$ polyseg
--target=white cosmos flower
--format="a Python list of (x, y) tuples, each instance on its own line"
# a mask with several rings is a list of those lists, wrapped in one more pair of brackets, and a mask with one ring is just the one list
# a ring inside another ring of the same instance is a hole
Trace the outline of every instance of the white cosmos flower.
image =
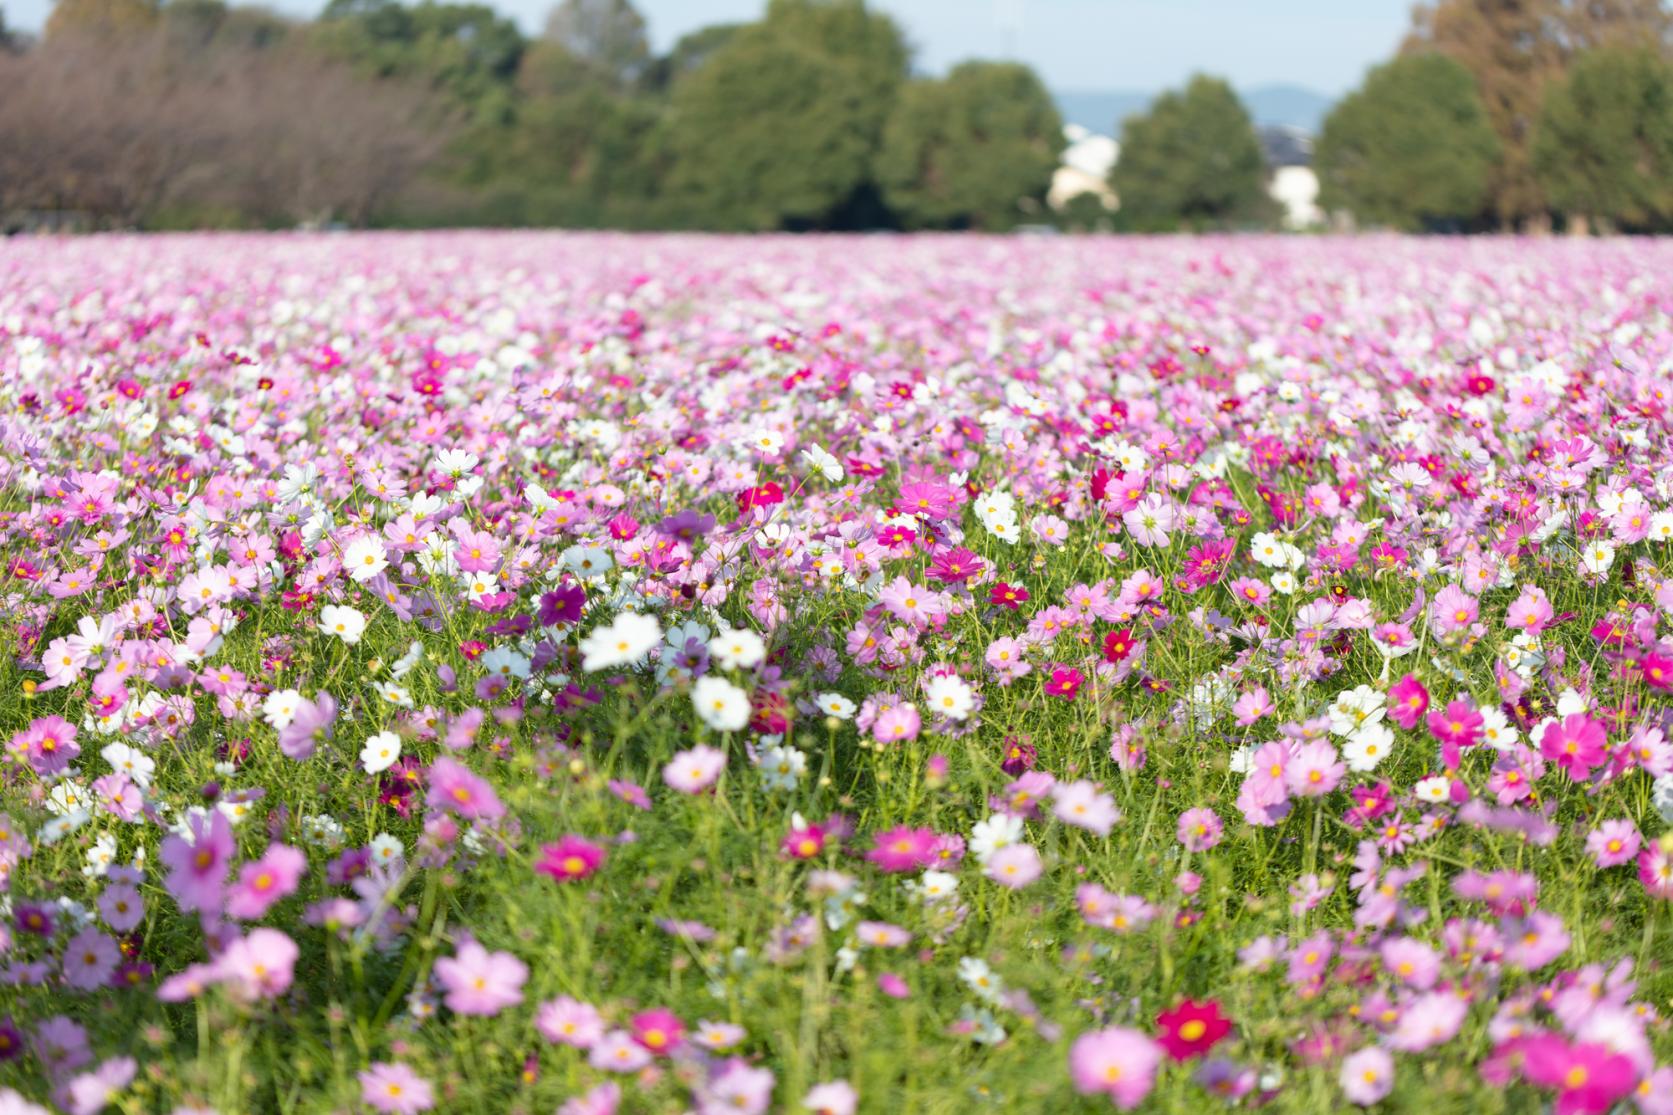
[(588, 672), (639, 664), (662, 639), (661, 627), (655, 617), (634, 612), (622, 612), (611, 623), (593, 629), (580, 643), (583, 659), (583, 669)]
[(973, 827), (968, 845), (971, 854), (984, 866), (995, 852), (1002, 848), (1020, 843), (1024, 834), (1023, 820), (1015, 815), (995, 813)]
[(716, 731), (739, 731), (749, 722), (750, 704), (748, 695), (744, 690), (723, 678), (707, 674), (698, 680), (693, 687), (691, 696), (696, 714), (707, 726)]
[(327, 605), (321, 609), (319, 625), (319, 630), (324, 634), (338, 637), (346, 644), (353, 645), (359, 643), (367, 624), (366, 617), (355, 607), (344, 605)]
[(747, 629), (726, 629), (709, 641), (708, 647), (713, 660), (723, 668), (749, 669), (758, 664), (765, 656), (765, 644), (758, 634)]
[(348, 544), (343, 553), (343, 566), (349, 577), (358, 583), (364, 583), (374, 578), (388, 566), (387, 551), (381, 540), (370, 534), (362, 534)]
[(386, 770), (398, 760), (402, 751), (402, 744), (399, 736), (389, 731), (382, 731), (370, 737), (360, 753), (360, 760), (367, 773), (376, 774)]
[(815, 704), (827, 715), (843, 720), (851, 718), (855, 714), (856, 706), (853, 701), (838, 693), (832, 692), (826, 692), (818, 695), (815, 699)]
[(264, 720), (276, 730), (283, 730), (293, 719), (302, 699), (300, 692), (294, 689), (280, 689), (268, 694), (263, 702), (262, 708)]
[(1391, 752), (1395, 737), (1391, 729), (1380, 721), (1368, 723), (1351, 733), (1344, 744), (1342, 753), (1347, 766), (1355, 772), (1370, 772)]
[(115, 770), (125, 773), (137, 785), (143, 788), (150, 785), (156, 763), (145, 753), (126, 743), (114, 742), (102, 748), (100, 754)]
[(816, 471), (830, 483), (839, 484), (845, 479), (845, 469), (838, 459), (823, 448), (817, 445), (811, 445), (801, 450), (801, 459), (811, 468)]
[(934, 677), (927, 686), (926, 692), (927, 704), (932, 712), (952, 720), (963, 720), (974, 707), (974, 693), (968, 684), (956, 675), (946, 674)]

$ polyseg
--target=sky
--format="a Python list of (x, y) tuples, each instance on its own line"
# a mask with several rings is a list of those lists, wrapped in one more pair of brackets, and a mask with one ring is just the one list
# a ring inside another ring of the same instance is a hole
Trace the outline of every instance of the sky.
[[(1335, 97), (1358, 85), (1366, 68), (1390, 57), (1408, 25), (1410, 0), (871, 0), (901, 23), (915, 48), (916, 66), (932, 75), (963, 59), (1009, 57), (1029, 63), (1054, 90), (1158, 90), (1178, 85), (1197, 70), (1225, 77), (1242, 90), (1269, 84), (1295, 84)], [(653, 47), (663, 51), (684, 33), (711, 23), (752, 20), (765, 8), (764, 0), (635, 0), (648, 21)], [(51, 0), (0, 0), (8, 25), (38, 31), (51, 7)], [(535, 31), (552, 0), (489, 0)], [(292, 14), (313, 15), (324, 5), (306, 0), (270, 0), (270, 6)]]

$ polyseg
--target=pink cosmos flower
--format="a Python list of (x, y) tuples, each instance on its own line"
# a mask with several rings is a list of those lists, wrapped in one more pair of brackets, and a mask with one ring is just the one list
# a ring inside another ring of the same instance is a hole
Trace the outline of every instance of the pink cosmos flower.
[(1064, 665), (1053, 668), (1052, 676), (1045, 686), (1046, 693), (1068, 700), (1074, 700), (1084, 680), (1084, 675), (1078, 670)]
[(1430, 698), (1427, 689), (1413, 676), (1408, 674), (1389, 689), (1388, 716), (1402, 727), (1409, 730), (1415, 727), (1429, 706)]
[(1198, 807), (1186, 811), (1180, 815), (1176, 828), (1177, 839), (1189, 851), (1196, 852), (1210, 850), (1219, 843), (1223, 832), (1223, 823), (1214, 810), (1204, 807)]
[(1478, 603), (1475, 597), (1464, 591), (1460, 586), (1449, 584), (1437, 593), (1431, 605), (1430, 614), (1431, 625), (1436, 634), (1443, 637), (1467, 628), (1477, 620), (1479, 613)]
[(1251, 691), (1240, 695), (1232, 707), (1236, 723), (1242, 727), (1248, 727), (1273, 714), (1277, 710), (1268, 691), (1264, 686), (1258, 686)]
[(375, 1062), (358, 1074), (362, 1103), (385, 1115), (417, 1115), (434, 1107), (434, 1099), (431, 1084), (403, 1063)]
[(1636, 825), (1629, 818), (1604, 821), (1587, 836), (1586, 849), (1601, 870), (1632, 861), (1638, 854), (1641, 844), (1641, 837)]
[(213, 966), (219, 981), (231, 987), (238, 996), (247, 999), (275, 998), (288, 990), (292, 982), (295, 964), (299, 956), (298, 946), (290, 936), (276, 929), (258, 928), (232, 943)]
[(899, 826), (878, 834), (874, 847), (866, 855), (867, 860), (887, 872), (904, 872), (935, 865), (935, 848), (939, 838), (933, 829)]
[(229, 820), (218, 810), (211, 810), (204, 814), (191, 817), (188, 822), (191, 840), (174, 835), (165, 838), (160, 849), (160, 859), (169, 872), (165, 884), (183, 911), (217, 912), (222, 900), (226, 873), (234, 845)]
[(1346, 766), (1340, 760), (1335, 747), (1326, 740), (1315, 740), (1301, 745), (1285, 768), (1285, 786), (1296, 796), (1321, 796), (1334, 790), (1346, 774)]
[(591, 1046), (587, 1063), (597, 1070), (624, 1073), (636, 1073), (652, 1063), (653, 1055), (636, 1041), (624, 1030), (612, 1030), (603, 1035)]
[(1607, 735), (1603, 725), (1582, 713), (1575, 713), (1566, 717), (1559, 723), (1551, 723), (1540, 737), (1540, 752), (1542, 757), (1562, 770), (1574, 781), (1582, 781), (1589, 777), (1592, 768), (1602, 763), (1606, 755)]
[(984, 874), (992, 880), (1010, 889), (1021, 889), (1038, 879), (1043, 869), (1039, 854), (1031, 845), (1019, 843), (1001, 847), (990, 856), (984, 869)]
[(454, 956), (441, 958), (434, 963), (436, 977), (446, 992), (445, 1004), (456, 1014), (491, 1016), (522, 1001), (522, 988), (528, 976), (528, 968), (521, 960), (506, 951), (490, 952), (474, 939), (461, 945)]
[(662, 1008), (638, 1012), (631, 1018), (630, 1023), (633, 1040), (654, 1054), (665, 1055), (679, 1048), (683, 1040), (685, 1029), (683, 1022), (672, 1011)]
[(1552, 606), (1544, 591), (1536, 585), (1524, 586), (1518, 596), (1507, 609), (1506, 624), (1513, 630), (1538, 634), (1550, 623), (1555, 614)]
[(559, 882), (575, 881), (586, 878), (597, 872), (605, 857), (605, 848), (574, 834), (566, 834), (557, 843), (543, 845), (540, 857), (534, 865), (534, 870)]
[(1076, 1091), (1084, 1095), (1106, 1093), (1120, 1110), (1131, 1110), (1146, 1098), (1153, 1087), (1156, 1070), (1163, 1057), (1162, 1049), (1151, 1039), (1139, 1031), (1122, 1026), (1083, 1033), (1072, 1045), (1069, 1056), (1071, 1075)]
[(1394, 937), (1385, 940), (1379, 950), (1384, 967), (1399, 980), (1411, 987), (1426, 990), (1434, 986), (1440, 971), (1440, 957), (1432, 947), (1414, 938), (1406, 937)]
[(1378, 1103), (1391, 1093), (1394, 1081), (1394, 1066), (1392, 1056), (1380, 1046), (1367, 1046), (1343, 1059), (1338, 1079), (1345, 1098), (1351, 1103), (1361, 1106), (1368, 1106)]
[(61, 962), (64, 981), (70, 987), (84, 991), (94, 990), (108, 983), (115, 970), (121, 955), (116, 943), (107, 935), (95, 929), (87, 928), (74, 935), (65, 945)]
[(604, 1034), (603, 1018), (593, 1005), (566, 996), (541, 1003), (535, 1015), (535, 1028), (548, 1041), (572, 1046), (579, 1049), (590, 1049)]
[(858, 1092), (845, 1080), (814, 1085), (802, 1100), (801, 1106), (813, 1115), (855, 1115), (858, 1104)]
[(1450, 769), (1456, 769), (1462, 750), (1478, 743), (1485, 720), (1471, 700), (1460, 698), (1449, 702), (1444, 710), (1433, 710), (1428, 714), (1427, 725), (1431, 733), (1441, 743), (1445, 765)]
[(915, 705), (910, 702), (902, 702), (890, 706), (879, 713), (871, 728), (873, 739), (879, 743), (907, 742), (917, 738), (921, 729), (921, 715)]
[(1629, 1059), (1604, 1045), (1593, 1043), (1571, 1043), (1556, 1034), (1542, 1034), (1523, 1040), (1519, 1047), (1526, 1077), (1531, 1083), (1558, 1091), (1556, 1115), (1601, 1115), (1630, 1093), (1637, 1081), (1638, 1073)]
[(237, 882), (227, 900), (226, 911), (230, 917), (251, 921), (263, 917), (274, 904), (296, 891), (299, 881), (306, 870), (306, 856), (300, 851), (285, 844), (271, 844), (259, 860), (245, 865), (241, 870)]
[(1107, 836), (1121, 815), (1112, 795), (1102, 792), (1095, 783), (1086, 780), (1064, 783), (1060, 782), (1052, 787), (1053, 815), (1065, 823), (1088, 830), (1100, 836)]
[(607, 1081), (578, 1096), (571, 1098), (557, 1108), (556, 1115), (616, 1115), (622, 1094), (620, 1085), (612, 1081)]
[(1638, 858), (1639, 878), (1649, 896), (1673, 901), (1673, 841), (1665, 835), (1641, 851)]
[(695, 794), (707, 789), (715, 783), (726, 766), (727, 758), (724, 751), (700, 743), (693, 748), (677, 752), (663, 770), (662, 775), (664, 782), (672, 788), (684, 793)]
[(504, 815), (504, 806), (493, 789), (486, 781), (449, 756), (439, 756), (430, 766), (427, 804), (433, 808), (449, 811), (466, 820), (496, 821)]

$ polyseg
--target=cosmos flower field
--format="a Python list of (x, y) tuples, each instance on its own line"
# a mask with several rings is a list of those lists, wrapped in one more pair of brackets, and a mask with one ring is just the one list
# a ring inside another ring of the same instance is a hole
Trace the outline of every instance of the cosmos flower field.
[(1673, 246), (1650, 241), (643, 237), (514, 233), (0, 241), (0, 1112), (898, 1113), (1164, 1111), (1673, 1112), (1673, 567)]

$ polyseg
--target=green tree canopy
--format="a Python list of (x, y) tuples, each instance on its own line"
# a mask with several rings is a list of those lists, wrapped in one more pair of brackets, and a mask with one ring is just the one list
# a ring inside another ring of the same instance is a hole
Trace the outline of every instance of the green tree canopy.
[(543, 38), (563, 47), (570, 55), (595, 68), (609, 80), (624, 88), (634, 85), (641, 79), (651, 62), (644, 18), (629, 0), (563, 0), (548, 16)]
[(1062, 148), (1062, 122), (1053, 100), (1030, 69), (1014, 63), (967, 62), (953, 69), (945, 79), (911, 82), (903, 90), (885, 128), (877, 171), (885, 200), (910, 226), (1004, 228), (1016, 223), (1019, 198), (1043, 199)]
[(774, 0), (764, 21), (741, 28), (689, 76), (674, 85), (667, 124), (674, 163), (670, 186), (690, 222), (715, 227), (767, 229), (791, 226), (829, 227), (842, 224), (869, 188), (884, 123), (906, 72), (909, 56), (897, 25), (859, 0)]
[(508, 112), (509, 93), (527, 42), (516, 25), (485, 4), (438, 3), (431, 0), (409, 7), (392, 0), (333, 0), (311, 30), (315, 40), (333, 54), (353, 62), (372, 77), (418, 80), (446, 95), (452, 103), (476, 119), (501, 118)]
[(1578, 56), (1565, 79), (1552, 84), (1547, 90), (1533, 143), (1533, 168), (1552, 205), (1572, 216), (1599, 218), (1627, 227), (1665, 227), (1673, 217), (1673, 66), (1648, 47), (1601, 47)]
[(1165, 92), (1146, 113), (1128, 118), (1123, 126), (1120, 155), (1110, 179), (1119, 199), (1121, 222), (1128, 227), (1159, 229), (1184, 226), (1198, 228), (1269, 219), (1274, 207), (1265, 190), (1266, 170), (1262, 150), (1248, 114), (1230, 86), (1218, 79), (1198, 74), (1182, 92)]
[(1489, 201), (1490, 176), (1500, 148), (1471, 74), (1460, 63), (1440, 54), (1404, 55), (1371, 71), (1362, 87), (1339, 103), (1326, 120), (1315, 150), (1314, 164), (1320, 180), (1320, 204), (1328, 210), (1347, 210), (1362, 222), (1412, 229), (1444, 220), (1469, 220)]

